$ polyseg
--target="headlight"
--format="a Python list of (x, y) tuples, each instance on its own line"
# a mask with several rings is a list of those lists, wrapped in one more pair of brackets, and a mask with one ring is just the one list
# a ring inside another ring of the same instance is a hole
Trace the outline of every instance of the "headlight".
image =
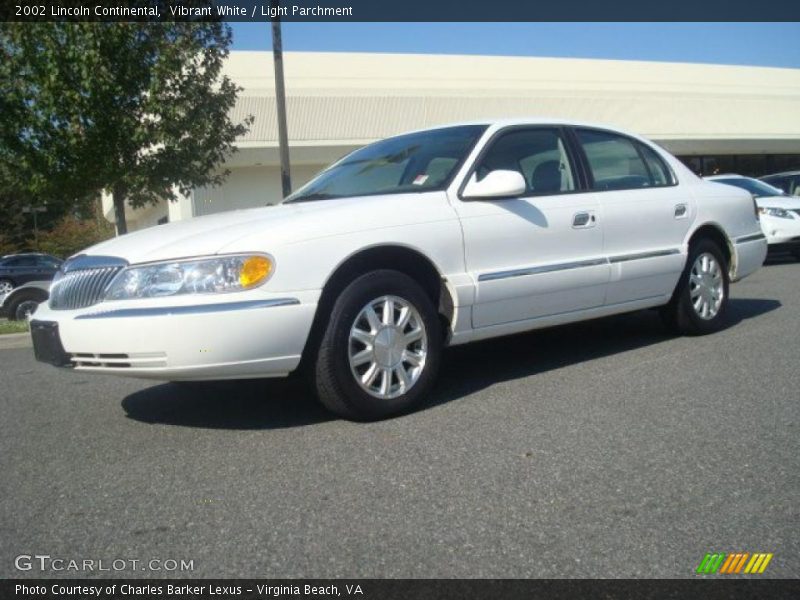
[(761, 207), (758, 211), (762, 214), (774, 217), (788, 219), (792, 219), (793, 217), (790, 211), (781, 208), (771, 207)]
[(185, 294), (201, 294), (240, 291), (255, 287), (265, 282), (274, 270), (274, 262), (269, 256), (259, 255), (233, 255), (155, 263), (146, 265), (128, 267), (115, 277), (106, 292), (104, 300), (115, 300), (169, 296)]

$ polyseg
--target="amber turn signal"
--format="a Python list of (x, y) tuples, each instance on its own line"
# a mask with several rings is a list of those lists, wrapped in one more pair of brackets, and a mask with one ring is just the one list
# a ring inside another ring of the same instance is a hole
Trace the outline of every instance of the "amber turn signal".
[(273, 265), (271, 260), (265, 256), (251, 256), (244, 260), (240, 272), (239, 281), (243, 288), (248, 288), (263, 282), (269, 276), (273, 269)]

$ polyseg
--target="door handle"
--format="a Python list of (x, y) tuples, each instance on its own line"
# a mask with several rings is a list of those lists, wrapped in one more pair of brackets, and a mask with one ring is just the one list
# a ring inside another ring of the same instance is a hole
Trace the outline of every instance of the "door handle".
[(579, 212), (574, 215), (572, 227), (575, 228), (584, 228), (593, 226), (596, 220), (594, 214), (587, 212)]
[(674, 213), (674, 217), (677, 219), (685, 217), (687, 213), (687, 206), (684, 202), (679, 204), (675, 205)]

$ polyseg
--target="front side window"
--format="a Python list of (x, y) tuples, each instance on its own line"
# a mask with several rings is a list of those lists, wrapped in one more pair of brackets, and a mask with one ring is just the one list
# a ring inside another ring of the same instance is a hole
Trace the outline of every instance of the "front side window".
[[(652, 150), (642, 145), (637, 149), (637, 143), (627, 137), (604, 131), (577, 129), (576, 134), (587, 158), (593, 179), (593, 190), (614, 190), (633, 189), (669, 185), (671, 181), (669, 172), (663, 163)], [(654, 166), (652, 170), (646, 163), (645, 159)], [(645, 149), (650, 151), (649, 157)]]
[(503, 134), (494, 142), (486, 153), (480, 160), (476, 170), (477, 179), (480, 180), (490, 172), (496, 170), (510, 170), (520, 172), (526, 183), (526, 193), (533, 195), (556, 194), (575, 190), (575, 180), (565, 144), (558, 129), (554, 128), (538, 128), (513, 131)]
[(288, 198), (285, 202), (299, 202), (378, 194), (427, 192), (444, 189), (457, 169), (486, 129), (485, 125), (468, 125), (442, 128), (398, 136), (372, 144), (350, 154), (324, 171)]
[(43, 257), (38, 257), (38, 266), (42, 268), (56, 269), (60, 268), (60, 261), (52, 257), (47, 256)]

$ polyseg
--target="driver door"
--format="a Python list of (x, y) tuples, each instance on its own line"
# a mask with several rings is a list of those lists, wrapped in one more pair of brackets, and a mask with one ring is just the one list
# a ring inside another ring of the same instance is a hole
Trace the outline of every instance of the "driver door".
[(472, 324), (475, 329), (516, 322), (533, 321), (540, 318), (603, 306), (610, 268), (603, 255), (603, 230), (597, 195), (582, 189), (564, 130), (558, 127), (539, 127), (509, 128), (498, 133), (479, 156), (467, 179), (480, 180), (494, 170), (513, 170), (521, 173), (526, 183), (526, 192), (518, 197), (498, 199), (456, 199), (454, 203), (462, 224), (467, 270), (476, 282), (476, 297), (473, 307)]

